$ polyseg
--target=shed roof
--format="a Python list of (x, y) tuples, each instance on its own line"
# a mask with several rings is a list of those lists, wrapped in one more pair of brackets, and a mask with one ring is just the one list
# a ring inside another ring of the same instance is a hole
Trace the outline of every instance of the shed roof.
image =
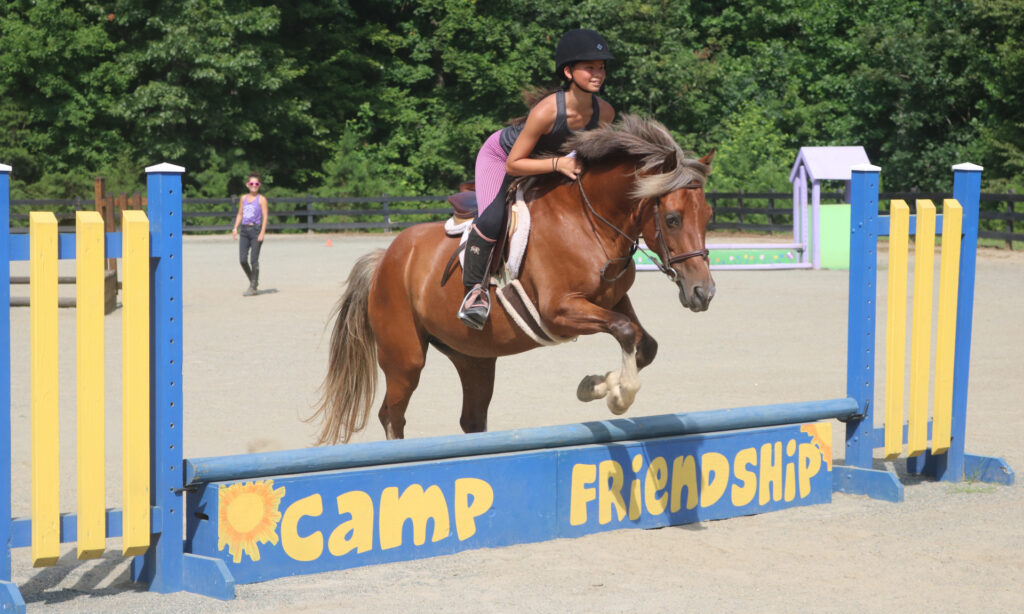
[(801, 165), (806, 166), (808, 175), (812, 182), (824, 180), (850, 180), (851, 176), (850, 169), (854, 165), (870, 163), (866, 152), (862, 146), (823, 146), (821, 147), (801, 147), (792, 168), (789, 180), (793, 182)]

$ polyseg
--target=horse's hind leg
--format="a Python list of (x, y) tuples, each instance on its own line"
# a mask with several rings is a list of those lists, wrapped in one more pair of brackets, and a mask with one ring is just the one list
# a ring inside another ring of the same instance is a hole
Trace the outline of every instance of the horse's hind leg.
[(419, 336), (415, 330), (403, 331), (401, 326), (392, 325), (388, 333), (377, 335), (378, 363), (385, 375), (386, 391), (378, 416), (388, 439), (404, 439), (405, 414), (411, 396), (418, 385), (421, 372), (425, 364), (426, 344)]
[(452, 362), (458, 371), (462, 387), (463, 395), (462, 411), (460, 421), (460, 425), (465, 433), (482, 432), (486, 431), (488, 410), (493, 392), (496, 358), (479, 358), (465, 355), (444, 347), (443, 352)]
[(388, 439), (404, 439), (405, 415), (411, 395), (418, 385), (421, 371), (423, 367), (423, 361), (414, 359), (399, 365), (391, 364), (384, 368), (386, 387), (385, 397), (379, 412), (379, 418)]

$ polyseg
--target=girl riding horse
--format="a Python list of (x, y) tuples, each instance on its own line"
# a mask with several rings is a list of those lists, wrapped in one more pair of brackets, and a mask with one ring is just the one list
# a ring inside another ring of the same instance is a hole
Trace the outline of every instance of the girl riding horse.
[(581, 170), (578, 160), (558, 153), (563, 143), (576, 131), (593, 129), (612, 122), (616, 113), (610, 104), (596, 96), (603, 86), (606, 72), (605, 61), (613, 59), (606, 40), (594, 30), (576, 29), (565, 33), (556, 46), (556, 76), (564, 81), (564, 87), (545, 97), (533, 106), (524, 122), (518, 122), (492, 134), (481, 148), (476, 159), (475, 172), (478, 212), (467, 241), (463, 270), (463, 282), (468, 291), (457, 315), (465, 325), (477, 330), (483, 329), (491, 310), (488, 278), (490, 256), (501, 229), (509, 186), (515, 177), (559, 172), (574, 180)]
[[(554, 173), (530, 177), (522, 188), (531, 219), (530, 244), (517, 281), (536, 309), (538, 320), (555, 336), (563, 339), (602, 332), (614, 337), (620, 350), (620, 368), (583, 377), (575, 393), (582, 402), (603, 398), (616, 416), (629, 409), (640, 386), (638, 372), (655, 359), (658, 344), (640, 324), (627, 293), (635, 277), (632, 255), (641, 237), (657, 254), (656, 261), (677, 289), (680, 303), (694, 312), (706, 311), (716, 291), (707, 260), (706, 229), (712, 213), (703, 191), (714, 153), (698, 159), (681, 150), (666, 127), (654, 120), (623, 115), (612, 125), (576, 134), (563, 146), (566, 152), (574, 150), (583, 170), (574, 182)], [(387, 385), (377, 414), (388, 438), (404, 438), (408, 403), (418, 384), (430, 347), (447, 357), (457, 369), (462, 386), (462, 410), (459, 424), (466, 433), (486, 431), (488, 409), (494, 388), (496, 359), (543, 346), (504, 310), (494, 310), (482, 331), (468, 329), (451, 316), (463, 298), (463, 288), (442, 282), (459, 239), (447, 236), (443, 222), (416, 224), (397, 235), (387, 249), (367, 253), (354, 265), (337, 307), (321, 401), (313, 418), (323, 420), (320, 443), (346, 441), (366, 424), (376, 393), (379, 366)]]

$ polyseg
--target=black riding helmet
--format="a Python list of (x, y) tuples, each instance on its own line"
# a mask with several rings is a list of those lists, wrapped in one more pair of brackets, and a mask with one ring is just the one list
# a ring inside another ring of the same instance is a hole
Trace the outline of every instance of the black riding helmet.
[(596, 60), (611, 60), (615, 58), (611, 53), (607, 42), (599, 33), (588, 29), (576, 29), (566, 32), (560, 39), (556, 47), (556, 75), (559, 80), (564, 79), (563, 68), (568, 65), (581, 61)]

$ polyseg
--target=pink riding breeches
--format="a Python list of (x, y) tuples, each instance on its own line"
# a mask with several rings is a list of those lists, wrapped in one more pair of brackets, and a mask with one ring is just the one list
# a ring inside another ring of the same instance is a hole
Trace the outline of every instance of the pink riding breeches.
[(508, 156), (499, 144), (500, 129), (486, 139), (477, 156), (475, 164), (475, 188), (478, 206), (478, 215), (482, 213), (496, 197), (505, 176), (505, 166)]

